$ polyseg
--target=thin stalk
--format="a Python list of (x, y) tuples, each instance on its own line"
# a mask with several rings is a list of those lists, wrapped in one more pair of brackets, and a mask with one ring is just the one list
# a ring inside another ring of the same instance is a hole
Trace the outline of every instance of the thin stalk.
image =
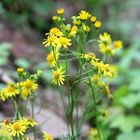
[[(70, 85), (68, 79), (68, 77), (66, 77), (66, 83), (68, 91), (68, 107), (70, 107), (70, 112), (68, 109), (69, 124), (70, 122), (71, 133), (72, 137), (74, 137), (74, 133), (73, 120), (73, 109), (74, 105), (73, 107), (73, 101), (72, 92), (70, 92)], [(67, 51), (65, 48), (65, 57), (66, 69), (66, 73), (68, 76), (68, 66), (67, 55)]]
[(89, 77), (89, 82), (91, 89), (92, 93), (92, 97), (95, 111), (95, 117), (96, 125), (98, 133), (99, 139), (102, 140), (102, 139), (99, 127), (97, 115), (97, 109), (96, 105), (97, 107), (96, 103), (96, 99), (94, 89), (90, 78)]
[[(35, 118), (34, 113), (34, 99), (32, 99), (30, 100), (31, 106), (32, 118), (34, 119)], [(36, 140), (37, 136), (36, 125), (34, 128), (34, 140)]]

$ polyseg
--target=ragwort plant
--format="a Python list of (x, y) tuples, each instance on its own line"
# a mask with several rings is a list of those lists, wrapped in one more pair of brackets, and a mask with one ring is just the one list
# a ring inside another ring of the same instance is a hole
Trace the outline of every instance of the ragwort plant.
[[(17, 71), (19, 79), (19, 80), (17, 83), (9, 82), (7, 86), (0, 90), (0, 100), (4, 102), (8, 100), (12, 100), (14, 106), (15, 112), (15, 116), (12, 118), (3, 120), (0, 124), (0, 139), (3, 140), (30, 140), (30, 137), (28, 137), (28, 133), (31, 132), (35, 133), (34, 134), (34, 140), (36, 140), (37, 136), (37, 130), (36, 125), (37, 127), (37, 123), (34, 119), (34, 101), (36, 97), (37, 94), (36, 93), (37, 90), (39, 85), (38, 85), (37, 81), (40, 76), (42, 72), (43, 71), (38, 70), (37, 73), (33, 74), (30, 75), (29, 73), (25, 72), (23, 68), (18, 68)], [(26, 105), (29, 101), (31, 108), (31, 115), (29, 118), (27, 115), (27, 107), (30, 107)], [(51, 140), (53, 139), (52, 136), (47, 133), (44, 132), (43, 139), (46, 140), (49, 138)]]
[[(79, 97), (81, 92), (80, 87), (81, 84), (86, 83), (85, 89), (87, 88), (83, 94), (88, 94), (92, 97), (90, 102), (93, 102), (93, 107), (95, 119), (96, 124), (95, 124), (99, 140), (103, 140), (103, 137), (99, 127), (98, 116), (99, 118), (99, 112), (97, 108), (97, 100), (101, 99), (103, 95), (98, 93), (104, 93), (109, 99), (113, 97), (110, 93), (108, 82), (110, 79), (116, 76), (116, 71), (115, 67), (111, 65), (106, 63), (106, 61), (109, 57), (114, 55), (122, 46), (122, 41), (118, 40), (116, 41), (112, 41), (110, 34), (106, 32), (99, 35), (99, 39), (92, 39), (94, 38), (89, 39), (89, 34), (94, 30), (98, 30), (102, 25), (101, 21), (98, 20), (97, 17), (84, 10), (80, 11), (79, 16), (72, 16), (72, 24), (65, 24), (64, 9), (57, 9), (57, 15), (52, 17), (53, 20), (56, 26), (50, 29), (49, 33), (46, 33), (46, 37), (43, 42), (44, 46), (50, 51), (46, 58), (49, 65), (52, 70), (52, 84), (56, 86), (60, 89), (62, 102), (64, 107), (65, 114), (69, 127), (69, 134), (63, 139), (75, 140), (79, 139), (81, 134), (81, 126), (85, 118), (79, 116)], [(102, 59), (100, 59), (96, 56), (94, 52), (90, 52), (88, 46), (88, 42), (98, 44), (99, 48), (99, 52), (103, 55)], [(70, 72), (71, 63), (73, 61), (77, 64), (76, 73), (72, 74)], [(65, 85), (66, 89), (66, 93), (64, 94), (65, 90), (62, 90), (62, 85)], [(76, 110), (76, 122), (74, 119), (74, 110)], [(64, 96), (67, 96), (67, 104), (64, 100)], [(84, 113), (89, 113), (85, 111)]]
[[(57, 26), (50, 29), (49, 33), (46, 33), (46, 37), (43, 42), (46, 48), (50, 50), (49, 54), (47, 56), (47, 61), (49, 65), (52, 70), (52, 84), (60, 89), (61, 93), (60, 93), (69, 129), (69, 134), (61, 139), (76, 140), (80, 139), (81, 133), (81, 127), (85, 119), (85, 114), (90, 113), (85, 109), (82, 116), (80, 118), (79, 111), (79, 98), (81, 93), (80, 86), (85, 84), (85, 89), (83, 94), (88, 94), (91, 98), (90, 100), (93, 104), (94, 114), (96, 134), (99, 140), (103, 140), (103, 136), (100, 128), (98, 119), (100, 115), (98, 109), (97, 100), (102, 99), (103, 95), (102, 93), (108, 97), (108, 99), (112, 98), (109, 88), (108, 81), (116, 75), (116, 71), (112, 65), (106, 63), (106, 59), (116, 53), (118, 49), (122, 47), (122, 41), (118, 40), (116, 41), (112, 41), (110, 34), (106, 33), (100, 34), (98, 39), (89, 39), (89, 33), (100, 28), (102, 24), (95, 16), (84, 10), (80, 12), (78, 16), (72, 16), (72, 25), (68, 24), (65, 24), (64, 9), (57, 9), (57, 16), (53, 16), (53, 20)], [(8, 83), (7, 87), (0, 90), (0, 100), (3, 101), (12, 100), (14, 106), (15, 112), (15, 116), (11, 119), (7, 119), (3, 120), (0, 124), (0, 132), (2, 139), (13, 140), (31, 140), (28, 136), (29, 131), (34, 133), (34, 140), (38, 139), (37, 138), (37, 127), (38, 123), (34, 119), (34, 103), (36, 96), (36, 92), (39, 86), (37, 82), (42, 72), (39, 70), (34, 74), (30, 74), (26, 72), (23, 68), (18, 68), (17, 71), (19, 79), (18, 83)], [(98, 44), (99, 50), (103, 57), (101, 60), (96, 56), (94, 52), (86, 51), (89, 50), (88, 42)], [(70, 73), (71, 62), (75, 61), (77, 65), (75, 74)], [(49, 133), (44, 132), (42, 140), (53, 140), (53, 137)], [(27, 117), (27, 105), (28, 101), (31, 106), (32, 117)], [(66, 103), (63, 96), (67, 96), (67, 101)], [(62, 85), (65, 85), (66, 90), (64, 90), (63, 91)], [(74, 111), (76, 111), (76, 119), (74, 119)]]

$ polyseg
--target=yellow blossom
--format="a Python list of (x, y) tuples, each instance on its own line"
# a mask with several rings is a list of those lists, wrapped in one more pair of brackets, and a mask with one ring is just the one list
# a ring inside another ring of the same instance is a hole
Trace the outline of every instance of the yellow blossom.
[(109, 46), (110, 45), (105, 46), (101, 45), (98, 47), (100, 47), (99, 51), (103, 54), (108, 55), (112, 55), (116, 52), (113, 50), (114, 49)]
[[(50, 29), (50, 31), (49, 35), (51, 36), (55, 35), (53, 36), (63, 36), (63, 33), (56, 27), (54, 27)], [(46, 33), (46, 35), (47, 35), (47, 34)]]
[(114, 41), (114, 46), (113, 47), (117, 49), (122, 48), (123, 44), (122, 46), (122, 41), (118, 40), (116, 41)]
[(7, 88), (4, 88), (0, 90), (0, 98), (3, 102), (4, 101), (8, 98), (7, 93)]
[(24, 83), (24, 87), (31, 92), (33, 92), (37, 90), (38, 86), (38, 84), (34, 81), (30, 79), (27, 79)]
[(100, 47), (110, 45), (112, 40), (111, 39), (110, 33), (109, 35), (106, 31), (105, 33), (99, 35), (99, 46), (102, 46)]
[(17, 136), (18, 137), (23, 136), (26, 131), (27, 127), (26, 126), (21, 120), (17, 120), (17, 121), (10, 124), (9, 124), (8, 128), (10, 135), (14, 137)]
[(52, 46), (54, 47), (58, 45), (56, 43), (58, 39), (56, 36), (48, 36), (48, 38), (44, 40), (43, 45), (44, 43), (45, 47)]
[(23, 88), (21, 93), (23, 98), (24, 99), (25, 99), (31, 94), (30, 90), (28, 90), (25, 88)]
[[(91, 18), (91, 22), (94, 23), (96, 20), (96, 16), (92, 16)], [(97, 24), (97, 23), (96, 22), (96, 24)]]
[(88, 25), (82, 24), (83, 30), (87, 32), (91, 31), (90, 30), (90, 27)]
[(48, 54), (47, 59), (47, 61), (50, 67), (54, 67), (58, 61), (60, 53), (57, 51), (55, 53), (52, 51)]
[(57, 70), (53, 70), (53, 77), (52, 82), (54, 85), (58, 85), (61, 86), (59, 85), (64, 84), (65, 78), (64, 80), (65, 75), (64, 77), (64, 72), (62, 68), (63, 67), (58, 68)]
[(87, 12), (83, 10), (79, 13), (79, 18), (82, 20), (86, 20), (92, 16)]
[(64, 9), (62, 8), (58, 9), (57, 8), (57, 12), (59, 15), (64, 14)]
[(23, 73), (24, 72), (24, 68), (19, 67), (18, 69), (17, 67), (17, 72), (19, 73)]
[(94, 24), (94, 26), (97, 30), (98, 29), (102, 26), (102, 23), (101, 22), (96, 20)]
[(58, 19), (58, 17), (56, 16), (54, 16), (52, 17), (53, 21), (59, 20)]
[(73, 24), (79, 26), (77, 25), (81, 25), (81, 21), (77, 19), (75, 20), (73, 20)]
[(71, 39), (69, 39), (65, 37), (60, 37), (58, 42), (58, 46), (60, 47), (69, 48), (67, 47), (71, 46)]
[(71, 28), (70, 35), (71, 36), (75, 37), (78, 30), (78, 27), (75, 25)]

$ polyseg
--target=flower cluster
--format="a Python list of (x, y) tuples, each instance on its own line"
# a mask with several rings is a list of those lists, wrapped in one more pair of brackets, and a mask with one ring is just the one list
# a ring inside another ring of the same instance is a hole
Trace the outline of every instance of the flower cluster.
[(115, 54), (115, 53), (118, 49), (122, 48), (123, 44), (122, 46), (122, 41), (121, 40), (117, 40), (113, 42), (112, 41), (110, 34), (109, 35), (106, 31), (105, 33), (99, 35), (99, 41), (98, 39), (99, 45), (99, 50), (102, 54), (109, 55), (107, 56), (111, 55)]
[[(98, 20), (96, 16), (82, 9), (77, 16), (72, 16), (71, 24), (65, 24), (64, 9), (57, 9), (57, 15), (53, 16), (53, 20), (56, 25), (54, 28), (53, 26), (47, 34), (46, 32), (46, 37), (43, 42), (44, 46), (49, 50), (47, 57), (47, 61), (49, 65), (52, 70), (52, 83), (59, 86), (65, 83), (65, 88), (67, 89), (68, 97), (68, 104), (69, 112), (66, 112), (66, 116), (68, 116), (68, 121), (70, 124), (70, 139), (77, 138), (78, 134), (80, 127), (79, 129), (78, 103), (79, 103), (78, 99), (80, 92), (81, 92), (79, 88), (81, 83), (86, 83), (89, 88), (89, 93), (85, 89), (86, 94), (90, 93), (93, 97), (94, 107), (95, 117), (96, 118), (96, 114), (100, 114), (96, 108), (96, 99), (101, 100), (103, 99), (100, 93), (104, 93), (109, 98), (113, 97), (110, 92), (108, 81), (116, 76), (116, 68), (110, 64), (106, 63), (107, 59), (114, 54), (120, 48), (122, 48), (122, 41), (118, 40), (112, 42), (111, 35), (107, 33), (99, 34), (99, 39), (95, 39), (91, 38), (91, 32), (97, 30), (102, 26), (102, 21)], [(75, 129), (72, 123), (74, 106), (76, 109), (76, 127)], [(99, 48), (98, 47), (94, 49), (90, 48), (88, 44), (89, 42), (98, 44)], [(70, 72), (70, 68), (74, 61), (75, 65), (76, 72), (71, 74)], [(49, 140), (53, 139), (47, 133), (43, 135), (46, 140), (46, 135)], [(97, 57), (94, 50), (98, 50), (99, 49), (99, 53)], [(97, 137), (100, 135), (99, 130), (96, 133)], [(103, 56), (103, 59), (98, 59)], [(98, 94), (95, 93), (98, 92)]]
[[(97, 29), (101, 27), (102, 23), (98, 20), (97, 20), (96, 16), (92, 15), (88, 12), (83, 10), (81, 11), (80, 12), (78, 16), (73, 16), (72, 19), (72, 25), (70, 24), (65, 24), (64, 21), (65, 21), (64, 14), (64, 9), (62, 9), (62, 8), (57, 10), (57, 16), (53, 16), (52, 20), (56, 23), (57, 27), (54, 27), (50, 29), (49, 33), (46, 33), (46, 39), (44, 39), (43, 44), (46, 46), (44, 47), (49, 47), (51, 50), (47, 56), (47, 61), (49, 65), (52, 69), (52, 83), (55, 85), (59, 85), (64, 84), (66, 72), (65, 71), (66, 68), (60, 64), (60, 63), (63, 53), (68, 52), (69, 49), (72, 44), (72, 40), (74, 37), (77, 41), (79, 37), (80, 36), (84, 33), (83, 32), (87, 33), (93, 28)], [(85, 55), (84, 57), (86, 57)]]
[(8, 134), (9, 137), (11, 137), (11, 139), (16, 137), (21, 139), (25, 137), (24, 136), (28, 129), (32, 127), (36, 126), (37, 123), (31, 118), (20, 118), (17, 120), (4, 120), (4, 121), (0, 123), (1, 128), (0, 130)]
[(25, 72), (23, 68), (18, 68), (17, 70), (19, 77), (20, 81), (16, 83), (9, 82), (7, 86), (0, 90), (0, 99), (3, 101), (5, 101), (10, 98), (12, 99), (16, 97), (17, 95), (24, 99), (26, 99), (30, 96), (33, 95), (33, 94), (38, 88), (37, 80), (41, 73), (41, 71), (38, 71), (36, 74), (32, 75), (29, 76), (29, 74)]

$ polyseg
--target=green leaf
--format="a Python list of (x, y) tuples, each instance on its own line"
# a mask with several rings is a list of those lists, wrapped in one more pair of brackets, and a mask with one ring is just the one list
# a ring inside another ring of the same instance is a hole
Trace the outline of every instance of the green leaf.
[(122, 98), (121, 101), (123, 105), (130, 109), (131, 109), (137, 105), (138, 104), (140, 104), (140, 93), (134, 94), (136, 93), (132, 93), (126, 97)]
[(113, 96), (114, 96), (113, 100), (114, 98), (113, 103), (115, 105), (120, 105), (121, 103), (121, 98), (127, 95), (128, 93), (128, 85), (124, 85), (120, 87), (115, 91)]
[(136, 132), (132, 132), (120, 134), (117, 138), (117, 140), (140, 140), (140, 131)]
[(140, 91), (140, 77), (139, 76), (134, 79), (133, 80), (132, 78), (133, 82), (132, 81), (129, 87), (130, 90), (133, 91)]
[(140, 125), (140, 122), (138, 117), (134, 116), (126, 116), (120, 115), (122, 116), (116, 116), (116, 117), (112, 122), (110, 126), (112, 128), (118, 128), (123, 132), (131, 132), (135, 127)]

